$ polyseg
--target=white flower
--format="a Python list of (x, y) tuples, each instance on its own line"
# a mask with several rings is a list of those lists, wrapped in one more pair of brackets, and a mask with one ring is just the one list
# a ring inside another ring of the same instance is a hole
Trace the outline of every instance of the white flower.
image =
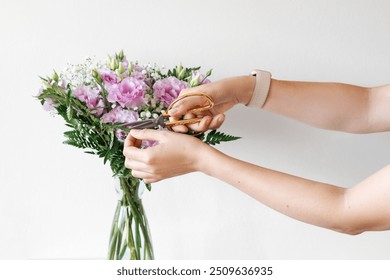
[(159, 115), (155, 113), (152, 115), (154, 119), (156, 119), (160, 116)]
[(143, 111), (143, 112), (140, 113), (140, 117), (143, 118), (145, 118), (146, 114), (147, 113)]
[(146, 117), (149, 118), (151, 117), (151, 112), (149, 111), (146, 112)]

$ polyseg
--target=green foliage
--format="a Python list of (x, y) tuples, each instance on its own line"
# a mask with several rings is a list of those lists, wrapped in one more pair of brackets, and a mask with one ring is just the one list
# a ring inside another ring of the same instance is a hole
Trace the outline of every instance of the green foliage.
[(109, 162), (111, 168), (113, 172), (114, 176), (122, 176), (126, 178), (131, 177), (130, 171), (124, 167), (123, 144), (115, 136), (115, 127), (101, 122), (101, 120), (93, 115), (85, 105), (71, 94), (71, 90), (61, 88), (56, 85), (51, 85), (45, 89), (38, 98), (42, 104), (47, 97), (56, 100), (56, 111), (64, 120), (66, 124), (70, 129), (64, 133), (66, 139), (63, 143), (85, 150), (85, 153), (96, 155), (103, 159), (104, 163)]
[(214, 130), (213, 130), (209, 132), (205, 138), (204, 142), (210, 145), (214, 145), (219, 144), (222, 142), (227, 142), (237, 140), (241, 138), (241, 137), (234, 136), (230, 135)]

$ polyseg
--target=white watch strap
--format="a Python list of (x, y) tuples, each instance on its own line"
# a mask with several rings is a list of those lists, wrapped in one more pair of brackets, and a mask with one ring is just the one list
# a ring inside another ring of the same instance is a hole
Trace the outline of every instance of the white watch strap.
[(271, 73), (267, 71), (259, 70), (253, 70), (250, 74), (256, 76), (256, 81), (254, 90), (250, 101), (246, 106), (251, 107), (262, 108), (264, 105), (268, 96), (271, 80)]

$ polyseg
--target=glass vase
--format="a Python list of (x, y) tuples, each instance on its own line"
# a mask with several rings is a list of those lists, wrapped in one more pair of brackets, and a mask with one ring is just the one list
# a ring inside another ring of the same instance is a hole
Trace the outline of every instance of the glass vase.
[(144, 184), (137, 179), (133, 178), (124, 178), (120, 177), (115, 179), (115, 186), (118, 196), (118, 201), (113, 220), (110, 236), (108, 259), (113, 260), (123, 260), (127, 259), (132, 260), (150, 260), (154, 259), (153, 247), (147, 218), (142, 203), (142, 194), (145, 187)]

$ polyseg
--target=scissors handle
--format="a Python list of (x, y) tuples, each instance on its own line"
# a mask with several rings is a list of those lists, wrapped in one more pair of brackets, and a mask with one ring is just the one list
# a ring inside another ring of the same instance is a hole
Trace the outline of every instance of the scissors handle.
[(214, 106), (214, 103), (211, 97), (208, 95), (204, 93), (200, 92), (194, 92), (190, 93), (184, 94), (180, 96), (169, 105), (166, 111), (165, 116), (165, 117), (169, 117), (171, 116), (167, 113), (175, 104), (184, 99), (187, 98), (195, 96), (205, 97), (207, 99), (208, 103), (208, 104), (204, 106), (200, 106), (187, 111), (187, 113), (196, 113), (206, 111), (210, 109)]
[(201, 121), (203, 119), (201, 118), (194, 118), (190, 119), (186, 119), (177, 121), (168, 122), (165, 122), (165, 127), (169, 127), (181, 125), (193, 124)]
[[(191, 93), (183, 94), (171, 103), (164, 114), (164, 117), (171, 117), (168, 113), (169, 110), (178, 102), (186, 98), (192, 97), (195, 96), (205, 97), (206, 98), (208, 102), (206, 105), (197, 107), (187, 111), (187, 113), (197, 113), (209, 110), (210, 109), (214, 106), (214, 102), (210, 96), (204, 93), (200, 92), (193, 92)], [(165, 125), (166, 127), (170, 127), (174, 126), (181, 125), (193, 124), (201, 121), (203, 119), (201, 118), (193, 118), (191, 119), (187, 119), (169, 122), (166, 122)]]

